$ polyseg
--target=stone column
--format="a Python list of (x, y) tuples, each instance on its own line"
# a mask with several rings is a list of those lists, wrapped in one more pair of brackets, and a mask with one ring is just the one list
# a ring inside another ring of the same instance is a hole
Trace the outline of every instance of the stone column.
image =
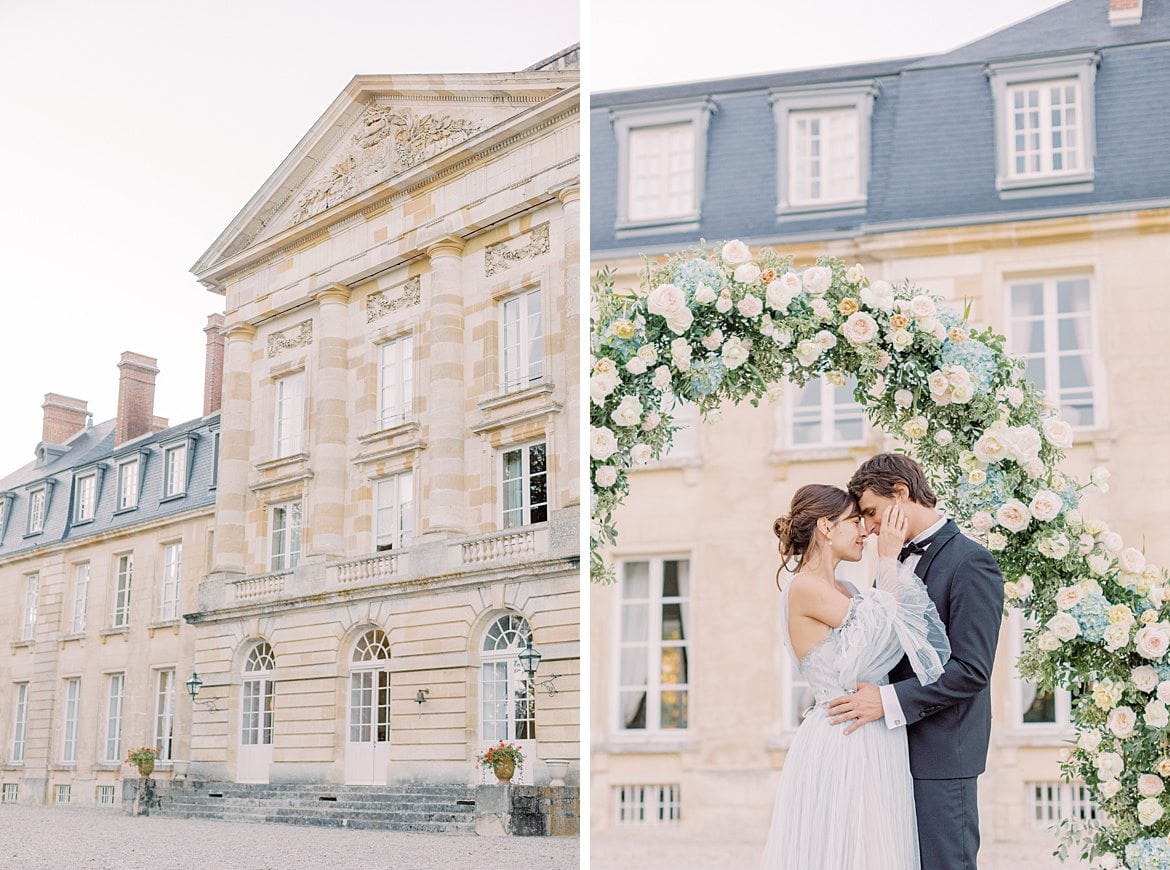
[(466, 392), (464, 361), (464, 300), (461, 283), (463, 240), (447, 236), (426, 249), (431, 264), (428, 321), (424, 338), (429, 376), (426, 386), (426, 448), (422, 458), (421, 533), (425, 535), (448, 537), (466, 533), (466, 498), (464, 469), (465, 431), (464, 407)]
[[(564, 240), (563, 254), (565, 299), (562, 310), (565, 357), (567, 439), (563, 457), (558, 457), (557, 468), (562, 480), (568, 479), (568, 507), (579, 505), (581, 492), (580, 467), (580, 438), (579, 427), (581, 387), (579, 374), (581, 349), (580, 306), (580, 187), (573, 184), (556, 192), (564, 208), (563, 228)], [(555, 308), (550, 300), (549, 309)]]
[(306, 505), (304, 528), (307, 533), (306, 556), (327, 561), (340, 559), (345, 555), (344, 534), (348, 423), (348, 305), (351, 294), (348, 287), (334, 283), (316, 295), (319, 309), (316, 327), (317, 359), (316, 383), (311, 387), (313, 394), (313, 409), (310, 457), (313, 479), (310, 487), (311, 503)]
[(251, 464), (252, 430), (252, 367), (253, 343), (258, 331), (246, 322), (230, 326), (225, 332), (226, 344), (221, 420), (220, 453), (216, 500), (216, 528), (213, 573), (242, 575), (247, 573), (247, 519), (248, 477)]

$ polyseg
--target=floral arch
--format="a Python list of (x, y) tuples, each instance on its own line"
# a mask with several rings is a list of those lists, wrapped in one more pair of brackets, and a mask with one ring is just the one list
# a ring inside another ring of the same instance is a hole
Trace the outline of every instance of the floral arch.
[(1108, 487), (1108, 471), (1098, 468), (1086, 482), (1060, 471), (1074, 432), (1023, 374), (1023, 364), (1005, 354), (1004, 336), (969, 328), (968, 317), (909, 284), (867, 279), (861, 266), (823, 257), (812, 267), (797, 271), (791, 258), (731, 240), (719, 250), (694, 250), (646, 266), (639, 290), (615, 290), (612, 271), (600, 272), (593, 287), (591, 351), (591, 577), (596, 583), (613, 581), (601, 549), (617, 540), (613, 514), (628, 492), (628, 470), (664, 453), (674, 432), (669, 410), (677, 400), (693, 401), (708, 419), (721, 403), (775, 398), (785, 380), (800, 386), (819, 376), (841, 386), (853, 374), (857, 398), (871, 422), (904, 439), (930, 476), (952, 517), (997, 556), (1005, 581), (1006, 600), (1036, 624), (1027, 634), (1019, 669), (1045, 691), (1061, 686), (1074, 692), (1073, 720), (1080, 735), (1064, 766), (1066, 776), (1083, 778), (1108, 816), (1100, 828), (1067, 830), (1068, 843), (1091, 851), (1107, 866), (1170, 867), (1170, 711), (1170, 606), (1170, 577), (1101, 521), (1082, 515), (1081, 494)]

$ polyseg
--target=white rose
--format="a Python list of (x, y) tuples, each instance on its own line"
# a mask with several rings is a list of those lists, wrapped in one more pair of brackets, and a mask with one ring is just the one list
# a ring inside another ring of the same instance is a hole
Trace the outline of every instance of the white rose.
[(1157, 687), (1157, 696), (1159, 700), (1166, 704), (1170, 704), (1170, 680), (1160, 681)]
[(599, 487), (606, 488), (613, 486), (617, 479), (617, 469), (613, 466), (605, 465), (598, 468), (594, 476), (594, 480)]
[(616, 437), (613, 431), (606, 427), (591, 427), (590, 434), (590, 455), (593, 460), (601, 462), (605, 461), (617, 451), (618, 445)]
[(1040, 553), (1055, 560), (1060, 560), (1064, 558), (1068, 555), (1070, 546), (1068, 539), (1062, 534), (1050, 534), (1040, 540), (1037, 547)]
[(1156, 796), (1162, 793), (1165, 789), (1163, 781), (1160, 777), (1154, 774), (1144, 774), (1138, 777), (1137, 786), (1139, 794), (1145, 797), (1149, 797)]
[(1021, 575), (1018, 580), (1017, 584), (1019, 591), (1019, 595), (1021, 599), (1026, 599), (1030, 597), (1034, 588), (1034, 584), (1029, 575)]
[(846, 271), (846, 280), (854, 284), (859, 284), (864, 277), (864, 269), (862, 265), (858, 263), (855, 264)]
[(1087, 520), (1084, 524), (1085, 529), (1088, 533), (1096, 536), (1104, 533), (1108, 528), (1104, 523), (1098, 520)]
[(1040, 435), (1034, 427), (1026, 426), (1011, 427), (1001, 432), (1001, 437), (1012, 459), (1019, 463), (1024, 464), (1036, 458), (1043, 442)]
[(785, 327), (778, 327), (773, 331), (772, 339), (779, 347), (784, 348), (790, 346), (793, 340), (793, 334), (791, 330)]
[(685, 339), (677, 338), (671, 341), (671, 359), (677, 369), (681, 372), (685, 372), (690, 369), (692, 356), (692, 351), (688, 342)]
[(832, 319), (835, 316), (833, 310), (825, 299), (818, 297), (812, 299), (810, 304), (815, 317), (819, 320), (823, 321)]
[(1130, 708), (1123, 705), (1112, 710), (1107, 719), (1107, 726), (1116, 737), (1123, 740), (1132, 735), (1137, 723), (1136, 713)]
[(763, 311), (763, 303), (757, 296), (749, 294), (739, 301), (737, 308), (739, 312), (743, 317), (750, 319), (758, 317)]
[(626, 362), (625, 367), (631, 374), (640, 375), (645, 373), (648, 367), (646, 361), (638, 356), (633, 356)]
[(921, 294), (911, 298), (909, 309), (910, 315), (917, 320), (921, 320), (934, 317), (937, 310), (933, 299), (925, 294)]
[(1077, 585), (1087, 594), (1092, 595), (1103, 595), (1103, 590), (1099, 583), (1095, 580), (1091, 578), (1082, 578)]
[(1021, 532), (1029, 525), (1031, 517), (1028, 507), (1017, 500), (1010, 500), (999, 507), (996, 513), (996, 520), (1002, 526), (1013, 532)]
[(1084, 596), (1083, 590), (1078, 586), (1072, 586), (1059, 589), (1056, 596), (1056, 603), (1059, 610), (1066, 611), (1070, 609), (1080, 602)]
[(611, 419), (616, 425), (624, 427), (636, 426), (640, 423), (643, 411), (643, 405), (636, 396), (625, 396), (611, 415)]
[(1063, 642), (1067, 642), (1079, 636), (1080, 632), (1080, 627), (1076, 619), (1069, 614), (1061, 612), (1056, 615), (1046, 623), (1046, 627), (1058, 638)]
[(1114, 779), (1120, 776), (1124, 769), (1124, 762), (1121, 756), (1114, 752), (1106, 752), (1098, 755), (1094, 762), (1095, 767), (1102, 778), (1107, 779)]
[(1009, 386), (1001, 390), (1005, 399), (1012, 407), (1017, 408), (1023, 403), (1024, 397), (1024, 393), (1020, 388)]
[(928, 375), (928, 384), (929, 388), (932, 393), (946, 393), (951, 385), (949, 380), (946, 375), (941, 370), (937, 370)]
[(865, 344), (873, 340), (878, 335), (878, 326), (876, 320), (866, 312), (855, 312), (845, 322), (842, 329), (845, 338), (853, 344)]
[(1153, 700), (1147, 704), (1144, 711), (1145, 715), (1145, 722), (1148, 727), (1155, 729), (1164, 729), (1170, 722), (1170, 712), (1165, 704), (1159, 700)]
[(986, 473), (983, 469), (977, 468), (968, 473), (968, 480), (970, 484), (978, 486), (986, 483), (987, 477)]
[(874, 368), (879, 371), (884, 371), (892, 361), (890, 354), (885, 351), (879, 349), (874, 364)]
[(701, 339), (702, 345), (708, 350), (713, 351), (719, 349), (723, 343), (724, 337), (722, 331), (717, 328)]
[(837, 339), (832, 333), (825, 330), (820, 330), (814, 337), (817, 342), (826, 350), (832, 349), (837, 343)]
[(1062, 642), (1057, 636), (1050, 631), (1046, 631), (1038, 637), (1037, 643), (1040, 649), (1046, 652), (1051, 652), (1059, 648)]
[(1050, 417), (1043, 422), (1043, 430), (1045, 438), (1055, 447), (1062, 449), (1072, 446), (1073, 432), (1070, 424), (1056, 417)]
[(819, 358), (824, 351), (823, 347), (819, 342), (814, 339), (804, 339), (796, 347), (795, 354), (798, 360), (803, 366), (808, 367)]
[(1049, 490), (1040, 490), (1034, 497), (1031, 503), (1031, 512), (1036, 519), (1046, 522), (1053, 520), (1059, 515), (1063, 507), (1063, 501), (1058, 494)]
[(645, 431), (652, 431), (660, 425), (662, 417), (657, 411), (650, 411), (644, 417), (641, 424), (641, 428)]
[(1098, 787), (1103, 797), (1108, 800), (1118, 793), (1121, 788), (1121, 784), (1119, 780), (1115, 779), (1109, 779), (1101, 782)]
[(990, 513), (986, 511), (979, 511), (971, 516), (971, 528), (980, 535), (985, 534), (991, 529), (994, 521)]
[(1119, 564), (1122, 570), (1127, 573), (1135, 574), (1139, 574), (1143, 572), (1146, 566), (1146, 561), (1144, 556), (1140, 551), (1135, 548), (1128, 548), (1121, 552), (1118, 558)]
[(895, 392), (894, 397), (895, 404), (901, 408), (909, 408), (913, 403), (913, 395), (911, 391), (904, 389), (900, 389)]
[(913, 343), (913, 335), (907, 330), (901, 328), (890, 333), (889, 339), (894, 348), (900, 352), (906, 349)]
[(1145, 826), (1150, 826), (1157, 822), (1164, 814), (1163, 809), (1158, 799), (1153, 797), (1149, 797), (1140, 801), (1137, 806), (1139, 822)]
[(822, 296), (829, 289), (832, 278), (832, 271), (826, 267), (815, 266), (807, 269), (803, 272), (802, 279), (803, 285), (811, 296)]
[(1107, 531), (1100, 535), (1101, 542), (1110, 553), (1118, 554), (1124, 546), (1124, 542), (1122, 536), (1116, 532), (1111, 531)]
[(722, 349), (721, 354), (722, 360), (729, 370), (733, 370), (744, 364), (749, 359), (749, 350), (738, 336), (727, 340)]
[(733, 240), (726, 243), (721, 250), (721, 256), (724, 262), (732, 266), (737, 266), (747, 262), (751, 257), (750, 249), (746, 244), (738, 240)]
[(965, 404), (971, 401), (974, 396), (974, 388), (972, 384), (958, 384), (951, 387), (951, 397), (955, 404)]
[(1077, 742), (1078, 747), (1087, 752), (1093, 753), (1099, 748), (1102, 739), (1100, 733), (1096, 731), (1086, 731), (1081, 734)]
[(1101, 467), (1096, 467), (1091, 474), (1090, 481), (1101, 493), (1107, 493), (1109, 488), (1109, 481), (1112, 475), (1107, 468)]
[(928, 433), (928, 422), (924, 416), (916, 416), (904, 423), (902, 429), (903, 432), (909, 440), (917, 440), (922, 438)]
[(799, 276), (793, 272), (787, 272), (767, 285), (765, 293), (768, 306), (777, 311), (786, 312), (791, 302), (800, 292), (801, 288)]
[(1104, 635), (1104, 641), (1107, 650), (1114, 652), (1121, 649), (1127, 645), (1129, 641), (1129, 625), (1125, 624), (1112, 624), (1106, 628)]
[(693, 323), (694, 318), (692, 313), (689, 308), (684, 308), (680, 311), (667, 317), (666, 318), (666, 324), (670, 331), (677, 335), (683, 335), (688, 331)]
[(671, 382), (671, 374), (669, 368), (664, 365), (656, 367), (653, 377), (652, 383), (654, 387), (660, 390), (664, 390), (670, 386)]
[(1080, 510), (1073, 509), (1065, 512), (1065, 520), (1069, 527), (1074, 530), (1079, 529), (1083, 524), (1083, 516)]
[(1131, 677), (1133, 683), (1138, 690), (1147, 693), (1153, 692), (1157, 687), (1159, 682), (1157, 673), (1153, 667), (1148, 665), (1142, 665), (1132, 670)]
[(649, 445), (639, 443), (632, 447), (630, 453), (632, 463), (637, 466), (642, 466), (649, 462), (652, 456), (652, 451)]
[[(1104, 853), (1098, 857), (1097, 861), (1096, 870), (1118, 870), (1121, 866), (1121, 862), (1117, 855), (1110, 853)], [(1120, 783), (1118, 783), (1116, 788), (1120, 789)]]
[(1042, 477), (1046, 470), (1044, 463), (1038, 458), (1033, 458), (1028, 460), (1024, 465), (1024, 469), (1029, 478), (1034, 480)]
[(943, 429), (935, 433), (934, 439), (937, 444), (942, 447), (946, 447), (952, 443), (953, 439), (952, 433), (949, 430)]
[(982, 434), (972, 447), (975, 456), (981, 463), (990, 464), (998, 462), (1008, 454), (1008, 447), (1000, 436), (1000, 431), (989, 429)]
[(1152, 660), (1162, 659), (1170, 646), (1170, 624), (1157, 622), (1145, 626), (1139, 629), (1134, 639), (1136, 651), (1144, 658)]
[(759, 267), (756, 264), (748, 262), (736, 267), (733, 274), (734, 280), (742, 284), (754, 284), (760, 280), (761, 274)]
[(1091, 571), (1098, 576), (1105, 576), (1109, 569), (1112, 563), (1112, 558), (1106, 554), (1098, 552), (1088, 554), (1087, 561), (1088, 565)]
[(694, 300), (697, 304), (708, 305), (713, 302), (717, 297), (715, 290), (704, 283), (700, 283), (695, 290)]
[(686, 308), (686, 299), (684, 291), (672, 284), (662, 284), (652, 290), (646, 300), (648, 312), (666, 318), (674, 316)]
[(987, 549), (994, 552), (1003, 551), (1006, 547), (1008, 542), (1006, 536), (997, 532), (991, 532), (987, 535), (986, 542)]
[(876, 399), (880, 399), (884, 394), (887, 386), (883, 376), (878, 375), (873, 384), (868, 390), (868, 395)]
[(732, 299), (729, 291), (724, 289), (721, 293), (715, 304), (715, 309), (721, 313), (727, 313), (732, 309), (733, 305)]
[(879, 280), (862, 289), (859, 294), (861, 302), (870, 308), (889, 312), (893, 310), (895, 294), (892, 285), (887, 281)]

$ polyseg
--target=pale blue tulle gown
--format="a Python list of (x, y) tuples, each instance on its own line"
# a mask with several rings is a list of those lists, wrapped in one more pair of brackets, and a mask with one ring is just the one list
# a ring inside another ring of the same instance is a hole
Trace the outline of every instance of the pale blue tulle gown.
[[(880, 559), (876, 587), (860, 591), (846, 583), (853, 594), (845, 620), (797, 663), (815, 697), (816, 705), (805, 715), (784, 762), (771, 825), (761, 865), (762, 870), (920, 870), (912, 778), (910, 774), (905, 726), (892, 729), (879, 719), (846, 736), (847, 724), (831, 725), (827, 713), (828, 702), (855, 689), (859, 683), (885, 684), (889, 670), (906, 654), (923, 685), (937, 680), (951, 652), (944, 628), (924, 586), (910, 568), (892, 559)], [(789, 653), (795, 657), (787, 631), (789, 581), (781, 595), (783, 638)]]

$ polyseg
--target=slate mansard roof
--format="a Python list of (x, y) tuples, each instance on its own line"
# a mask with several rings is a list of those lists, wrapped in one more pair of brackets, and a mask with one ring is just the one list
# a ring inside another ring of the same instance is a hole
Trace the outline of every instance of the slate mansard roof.
[[(115, 420), (110, 420), (82, 431), (64, 446), (64, 452), (39, 466), (35, 461), (0, 479), (0, 503), (7, 501), (0, 527), (0, 560), (56, 544), (83, 539), (119, 529), (125, 529), (196, 509), (214, 506), (216, 492), (214, 484), (214, 433), (219, 430), (220, 414), (216, 413), (114, 446)], [(163, 448), (177, 442), (188, 443), (188, 476), (185, 494), (163, 500)], [(146, 464), (140, 468), (140, 484), (137, 507), (116, 513), (118, 462), (134, 456)], [(74, 525), (75, 474), (95, 468), (100, 469), (94, 519)], [(42, 533), (26, 535), (29, 518), (30, 491), (44, 481), (53, 481)]]
[[(1170, 206), (1170, 0), (1145, 0), (1141, 24), (1117, 27), (1108, 24), (1108, 0), (1073, 0), (947, 53), (933, 56), (599, 93), (591, 98), (591, 243), (595, 258), (665, 251), (694, 244), (700, 237), (714, 242), (735, 237), (762, 243), (834, 238), (886, 231)], [(993, 95), (987, 68), (989, 63), (1076, 54), (1096, 51), (1099, 61), (1095, 76), (1095, 162), (1091, 191), (1004, 197), (996, 189), (996, 142)], [(870, 130), (870, 171), (866, 205), (851, 214), (777, 216), (777, 133), (770, 91), (848, 81), (876, 83)], [(618, 206), (618, 149), (612, 111), (702, 98), (714, 105), (708, 121), (706, 172), (698, 230), (642, 229), (624, 236), (615, 229)]]

